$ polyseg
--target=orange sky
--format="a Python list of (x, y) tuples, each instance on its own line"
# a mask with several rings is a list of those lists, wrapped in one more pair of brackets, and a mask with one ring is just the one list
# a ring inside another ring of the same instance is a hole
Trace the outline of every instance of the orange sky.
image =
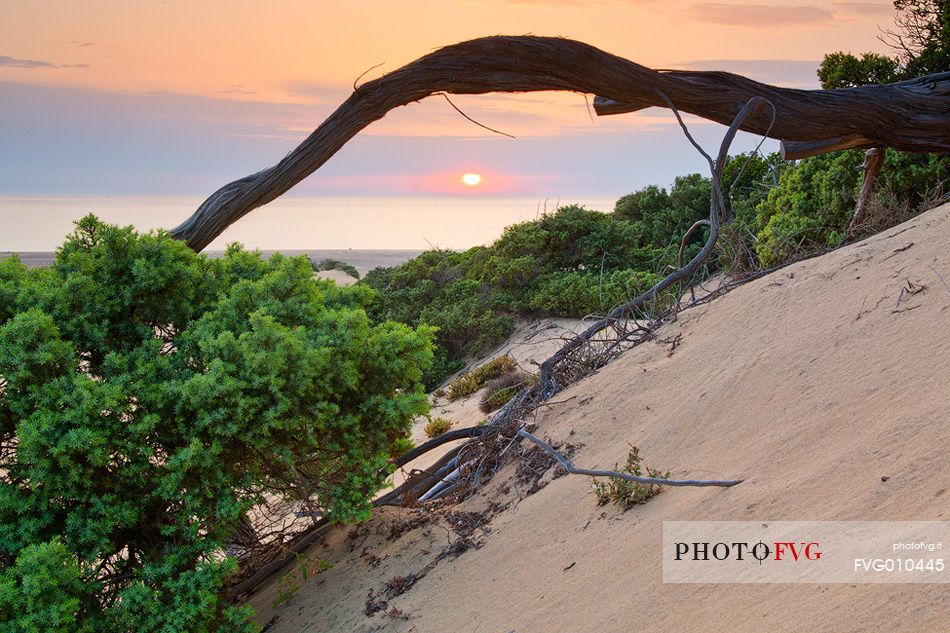
[[(380, 62), (373, 75), (393, 69), (441, 45), (483, 35), (528, 33), (572, 37), (652, 67), (723, 68), (771, 82), (804, 87), (815, 87), (814, 69), (824, 53), (835, 50), (886, 50), (876, 38), (878, 27), (892, 23), (891, 2), (707, 2), (642, 0), (412, 0), (380, 2), (136, 0), (62, 1), (5, 3), (0, 28), (0, 128), (8, 142), (0, 157), (0, 193), (64, 193), (79, 189), (104, 193), (176, 193), (205, 189), (242, 169), (258, 170), (293, 147), (349, 93), (355, 76)], [(574, 189), (607, 194), (621, 193), (626, 185), (592, 176), (584, 181), (586, 160), (546, 165), (552, 146), (543, 141), (519, 145), (524, 172), (502, 162), (515, 146), (467, 123), (443, 101), (432, 99), (392, 113), (363, 133), (381, 140), (360, 141), (326, 171), (324, 184), (339, 194), (356, 179), (365, 178), (370, 190), (381, 192), (439, 191), (441, 174), (493, 168), (509, 180), (500, 193), (539, 192), (565, 173), (576, 177)], [(459, 96), (455, 102), (478, 120), (524, 139), (576, 139), (560, 145), (581, 154), (612, 150), (616, 134), (628, 134), (627, 146), (644, 142), (647, 153), (662, 140), (655, 133), (676, 131), (669, 113), (657, 110), (591, 122), (581, 96), (546, 93), (510, 96)], [(669, 162), (625, 183), (660, 178), (663, 185), (677, 175), (675, 155)], [(422, 137), (441, 139), (439, 160), (426, 157)], [(370, 152), (392, 152), (388, 166), (369, 157)]]

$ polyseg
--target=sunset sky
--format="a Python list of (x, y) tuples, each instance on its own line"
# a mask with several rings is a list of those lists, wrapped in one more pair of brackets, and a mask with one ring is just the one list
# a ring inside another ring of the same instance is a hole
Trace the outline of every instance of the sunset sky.
[[(817, 87), (814, 71), (824, 52), (886, 50), (875, 36), (892, 21), (891, 2), (715, 2), (628, 0), (404, 0), (399, 2), (251, 1), (3, 1), (0, 28), (0, 195), (206, 195), (223, 183), (268, 166), (290, 151), (350, 93), (355, 77), (376, 64), (372, 77), (393, 69), (441, 45), (490, 34), (560, 35), (578, 39), (652, 67), (733, 70), (767, 82), (799, 87)], [(460, 96), (454, 101), (474, 119), (518, 137), (514, 140), (494, 135), (467, 122), (439, 98), (399, 109), (365, 131), (294, 192), (312, 195), (473, 194), (533, 195), (619, 195), (651, 182), (668, 185), (675, 175), (703, 168), (666, 110), (591, 120), (581, 95), (541, 93), (528, 95)], [(692, 119), (699, 139), (709, 146), (717, 146), (721, 127)], [(478, 187), (465, 187), (460, 178), (465, 171), (484, 175)], [(750, 147), (746, 137), (737, 149)]]

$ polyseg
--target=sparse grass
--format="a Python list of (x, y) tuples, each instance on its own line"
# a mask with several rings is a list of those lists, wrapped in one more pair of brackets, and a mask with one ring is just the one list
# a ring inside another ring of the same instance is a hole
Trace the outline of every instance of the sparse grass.
[(480, 410), (484, 413), (489, 413), (498, 409), (505, 405), (523, 386), (531, 384), (538, 379), (534, 376), (519, 371), (510, 373), (495, 379), (487, 383), (487, 389), (480, 403)]
[[(636, 505), (644, 503), (661, 492), (663, 487), (653, 484), (643, 484), (613, 477), (609, 477), (606, 481), (594, 479), (592, 483), (592, 493), (596, 495), (599, 505), (605, 505), (611, 502), (619, 506), (625, 511)], [(636, 446), (629, 444), (629, 451), (626, 463), (622, 469), (618, 463), (613, 470), (633, 475), (667, 479), (671, 476), (669, 471), (663, 472), (642, 465), (639, 450)], [(642, 474), (645, 468), (646, 474)]]
[(444, 418), (434, 418), (429, 421), (425, 427), (424, 430), (426, 434), (429, 438), (434, 438), (448, 431), (452, 426), (452, 422)]
[(518, 366), (516, 361), (511, 356), (506, 354), (495, 358), (475, 368), (471, 371), (451, 382), (448, 386), (448, 398), (453, 401), (472, 394), (477, 391), (487, 382), (514, 371)]

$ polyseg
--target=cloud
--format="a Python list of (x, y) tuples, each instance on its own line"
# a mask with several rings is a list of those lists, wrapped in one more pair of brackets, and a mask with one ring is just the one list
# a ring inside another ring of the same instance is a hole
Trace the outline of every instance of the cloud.
[(37, 60), (22, 59), (4, 55), (0, 55), (0, 67), (6, 67), (30, 69), (41, 68), (88, 68), (88, 64), (55, 64), (50, 62)]
[(690, 10), (698, 21), (716, 24), (747, 27), (770, 26), (776, 27), (783, 26), (815, 25), (828, 24), (833, 21), (833, 12), (822, 8), (802, 5), (796, 6), (776, 6), (761, 4), (698, 3), (691, 6)]
[(841, 1), (834, 1), (829, 4), (836, 11), (857, 15), (863, 17), (871, 15), (891, 15), (894, 11), (892, 2), (863, 2)]
[(49, 62), (36, 60), (22, 59), (4, 55), (0, 55), (0, 66), (19, 68), (43, 68), (56, 67), (56, 65)]

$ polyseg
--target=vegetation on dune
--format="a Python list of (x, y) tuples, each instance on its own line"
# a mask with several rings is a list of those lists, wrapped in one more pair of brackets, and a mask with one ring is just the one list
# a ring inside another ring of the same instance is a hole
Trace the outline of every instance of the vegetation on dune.
[(319, 261), (311, 260), (312, 268), (316, 272), (335, 270), (343, 272), (358, 280), (360, 277), (358, 270), (353, 266), (344, 261), (331, 258), (325, 258)]
[(365, 518), (390, 456), (404, 449), (411, 420), (429, 410), (419, 379), (431, 361), (431, 330), (392, 323), (373, 325), (362, 308), (371, 293), (364, 288), (353, 291), (314, 279), (307, 259), (275, 256), (268, 261), (232, 245), (220, 261), (201, 257), (163, 233), (145, 235), (101, 223), (91, 216), (81, 220), (48, 269), (28, 270), (14, 258), (0, 264), (0, 628), (12, 631), (252, 631), (247, 610), (230, 605), (218, 596), (235, 563), (222, 555), (229, 538), (265, 493), (314, 498), (329, 515), (340, 521)]
[(453, 401), (472, 394), (482, 388), (488, 381), (499, 378), (516, 370), (518, 366), (516, 361), (509, 355), (505, 354), (494, 358), (480, 365), (449, 383), (447, 393), (448, 399)]
[[(646, 503), (649, 499), (662, 492), (662, 487), (656, 484), (641, 483), (616, 477), (610, 477), (605, 480), (592, 479), (591, 493), (595, 495), (599, 505), (617, 504), (624, 512), (637, 505)], [(670, 473), (644, 466), (638, 448), (630, 443), (626, 464), (621, 468), (619, 464), (615, 464), (614, 471), (639, 477), (643, 476), (658, 479), (670, 479)]]
[(450, 430), (452, 426), (452, 422), (444, 418), (438, 417), (430, 420), (423, 429), (429, 439), (434, 438)]
[(480, 401), (480, 410), (484, 413), (489, 413), (499, 409), (510, 401), (522, 387), (533, 384), (537, 382), (537, 376), (518, 371), (516, 371), (492, 380), (488, 382), (483, 396)]
[[(516, 317), (581, 317), (603, 313), (650, 288), (679, 259), (680, 239), (695, 222), (708, 215), (710, 179), (696, 174), (677, 178), (670, 190), (652, 185), (617, 199), (613, 213), (603, 213), (572, 204), (535, 220), (509, 226), (495, 243), (461, 252), (430, 250), (398, 267), (373, 269), (362, 282), (376, 291), (367, 311), (380, 322), (389, 319), (415, 325), (426, 324), (438, 328), (435, 361), (424, 382), (431, 390), (462, 367), (464, 358), (478, 356), (510, 336)], [(737, 275), (780, 264), (814, 251), (839, 245), (846, 237), (861, 184), (863, 152), (846, 150), (788, 163), (775, 154), (766, 157), (750, 153), (731, 157), (722, 171), (729, 222), (723, 227), (718, 256), (706, 273), (718, 268)], [(871, 207), (879, 212), (870, 214), (858, 234), (867, 235), (908, 219), (950, 189), (950, 158), (936, 155), (888, 152)], [(695, 231), (683, 251), (684, 262), (695, 254), (708, 234), (704, 229)]]

